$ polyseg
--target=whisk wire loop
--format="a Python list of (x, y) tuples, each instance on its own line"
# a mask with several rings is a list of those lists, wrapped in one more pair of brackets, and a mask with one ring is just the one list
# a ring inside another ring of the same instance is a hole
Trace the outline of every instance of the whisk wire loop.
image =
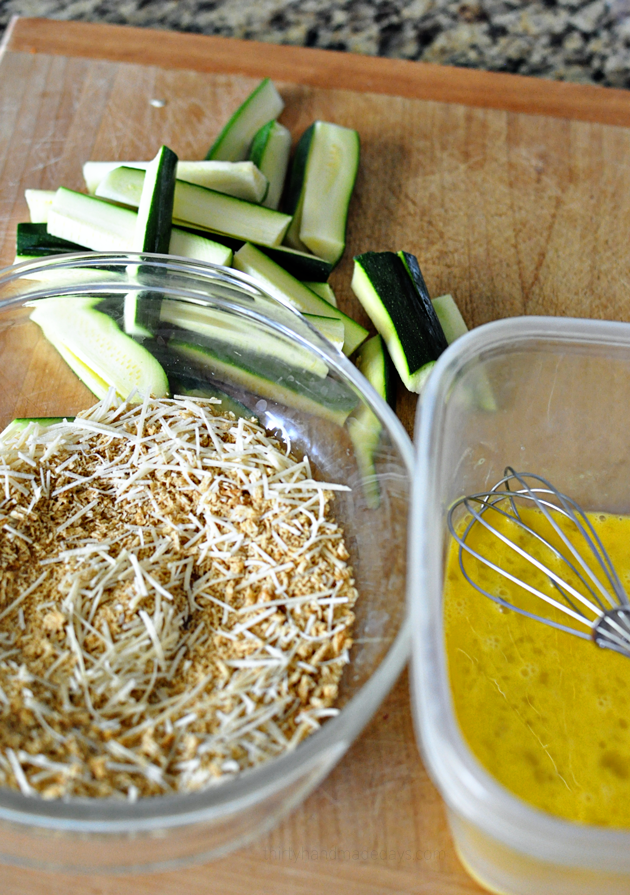
[[(529, 473), (518, 473), (508, 466), (501, 480), (489, 490), (461, 498), (450, 509), (447, 522), (450, 533), (459, 545), (459, 563), (462, 574), (471, 586), (500, 605), (560, 630), (585, 639), (591, 639), (600, 646), (614, 650), (630, 657), (630, 603), (611, 560), (591, 522), (579, 505), (541, 476)], [(586, 627), (588, 633), (549, 617), (537, 614), (486, 589), (466, 568), (464, 558), (467, 554), (505, 579)], [(480, 525), (542, 574), (561, 596), (562, 602), (500, 565), (471, 544), (471, 531)], [(519, 531), (550, 553), (565, 571), (561, 575), (523, 546), (493, 523), (500, 517), (516, 525)], [(539, 512), (561, 546), (556, 545), (524, 519), (518, 506), (529, 504)], [(462, 505), (471, 517), (460, 532), (455, 524), (454, 515)], [(560, 524), (560, 517), (571, 523), (568, 527)], [(578, 536), (580, 548), (570, 534)], [(572, 580), (565, 580), (568, 571)]]
[[(531, 500), (543, 513), (557, 535), (598, 589), (608, 604), (607, 606), (598, 598), (595, 591), (589, 588), (590, 592), (603, 612), (619, 603), (629, 605), (629, 601), (610, 558), (592, 524), (580, 506), (568, 496), (558, 491), (544, 478), (528, 473), (518, 473), (508, 466), (503, 480), (506, 484), (506, 490), (511, 491), (510, 486), (511, 479), (516, 479), (522, 487), (521, 491), (512, 493)], [(568, 537), (566, 533), (557, 523), (549, 509), (562, 515), (574, 524), (587, 544), (591, 554), (595, 556), (617, 600), (611, 598), (610, 592), (601, 582), (576, 546)], [(526, 476), (544, 485), (544, 489), (532, 489), (526, 480)], [(541, 498), (540, 494), (550, 494), (558, 500), (559, 504)], [(577, 574), (575, 567), (570, 567)], [(584, 579), (579, 576), (585, 585)]]
[[(569, 615), (579, 622), (589, 624), (585, 614), (571, 604), (571, 607), (562, 604), (524, 580), (514, 575), (474, 549), (467, 541), (467, 536), (475, 523), (479, 523), (508, 546), (546, 574), (550, 573), (552, 578), (556, 577), (561, 582), (558, 576), (486, 521), (482, 516), (488, 508), (488, 504), (484, 504), (483, 495), (472, 495), (457, 502), (452, 509), (453, 510), (462, 503), (473, 517), (461, 536), (456, 532), (452, 520), (452, 510), (449, 516), (448, 524), (450, 533), (460, 543), (459, 556), (459, 565), (464, 577), (474, 588), (501, 605), (527, 616), (545, 622), (545, 618), (515, 605), (501, 597), (486, 590), (469, 575), (464, 563), (465, 554), (469, 555), (508, 580), (561, 611)], [(515, 520), (525, 531), (537, 538), (541, 537), (520, 520), (493, 504), (493, 510), (510, 519)], [(554, 626), (564, 630), (576, 630), (549, 620)], [(481, 511), (473, 507), (473, 500), (485, 506)], [(589, 640), (589, 635), (579, 632), (581, 636)]]

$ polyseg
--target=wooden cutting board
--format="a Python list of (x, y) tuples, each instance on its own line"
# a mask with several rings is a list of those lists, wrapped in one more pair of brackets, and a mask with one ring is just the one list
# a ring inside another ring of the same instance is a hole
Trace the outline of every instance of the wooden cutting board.
[[(151, 157), (163, 142), (184, 158), (202, 158), (224, 121), (262, 76), (272, 76), (287, 101), (282, 120), (296, 137), (317, 117), (359, 129), (362, 145), (362, 162), (350, 218), (347, 251), (332, 280), (344, 310), (367, 322), (349, 288), (352, 255), (361, 251), (405, 248), (418, 256), (432, 295), (453, 292), (470, 326), (516, 314), (554, 314), (630, 320), (630, 93), (340, 53), (109, 26), (17, 19), (6, 34), (0, 66), (0, 266), (13, 261), (16, 223), (27, 218), (24, 188), (82, 188), (81, 165), (86, 159), (139, 159)], [(84, 878), (0, 866), (0, 891), (5, 895), (139, 895), (143, 893), (247, 895), (317, 895), (334, 889), (348, 895), (414, 894), (461, 895), (480, 891), (460, 867), (447, 829), (443, 805), (421, 764), (413, 734), (405, 675), (356, 744), (316, 792), (270, 835), (218, 862), (177, 872), (122, 878)], [(399, 414), (411, 433), (415, 398), (399, 395)]]

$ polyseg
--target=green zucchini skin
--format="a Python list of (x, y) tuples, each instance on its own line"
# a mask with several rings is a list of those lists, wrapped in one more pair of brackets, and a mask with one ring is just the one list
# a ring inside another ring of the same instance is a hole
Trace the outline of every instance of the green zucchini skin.
[(256, 247), (298, 280), (325, 283), (332, 272), (334, 266), (327, 261), (308, 252), (304, 252), (285, 246), (279, 246), (275, 247), (257, 244)]
[(284, 210), (293, 217), (284, 239), (285, 244), (291, 248), (307, 254), (309, 250), (300, 239), (299, 235), (301, 226), (303, 202), (306, 185), (306, 168), (314, 131), (314, 123), (301, 136), (296, 147), (290, 170), (284, 202)]
[(291, 166), (284, 202), (284, 206), (287, 213), (295, 216), (299, 201), (304, 188), (306, 167), (312, 139), (314, 134), (315, 124), (311, 124), (304, 132), (301, 136), (296, 147)]
[(291, 135), (289, 130), (274, 120), (270, 120), (255, 136), (250, 151), (250, 160), (258, 168), (268, 181), (268, 191), (261, 203), (267, 207), (274, 209), (278, 208), (285, 184), (291, 145)]
[(296, 150), (287, 195), (287, 207), (292, 210), (293, 219), (285, 238), (287, 244), (302, 251), (309, 250), (336, 266), (345, 249), (347, 216), (359, 165), (360, 147), (359, 135), (356, 130), (324, 121), (316, 121), (302, 136)]
[(355, 267), (352, 282), (353, 290), (385, 342), (393, 362), (404, 384), (410, 391), (419, 393), (433, 365), (446, 346), (444, 337), (436, 342), (426, 327), (426, 315), (421, 313), (416, 289), (401, 258), (393, 252), (368, 252), (355, 257)]
[(236, 110), (206, 154), (206, 160), (242, 161), (246, 158), (254, 136), (266, 122), (279, 116), (284, 107), (284, 103), (270, 79), (266, 77)]
[(166, 146), (162, 146), (145, 172), (136, 225), (134, 247), (135, 251), (164, 254), (168, 254), (170, 242), (178, 156)]
[(84, 252), (85, 248), (76, 243), (48, 234), (46, 223), (18, 223), (16, 230), (16, 254), (21, 256), (44, 257), (55, 254), (78, 252)]
[(176, 336), (168, 340), (168, 348), (188, 362), (190, 367), (184, 371), (186, 375), (199, 375), (215, 377), (220, 382), (224, 377), (262, 397), (310, 413), (342, 426), (350, 413), (356, 407), (358, 400), (355, 394), (341, 382), (329, 376), (323, 379), (316, 375), (283, 364), (281, 360), (233, 349), (227, 345), (201, 345), (199, 339), (191, 339), (189, 333), (185, 341)]
[(356, 366), (385, 401), (395, 410), (396, 400), (396, 372), (382, 337), (378, 333), (363, 344), (358, 351), (356, 359)]
[(418, 310), (424, 321), (427, 333), (440, 354), (448, 347), (448, 343), (435, 308), (432, 302), (416, 256), (404, 251), (398, 251), (398, 256), (402, 261), (415, 288), (418, 300)]

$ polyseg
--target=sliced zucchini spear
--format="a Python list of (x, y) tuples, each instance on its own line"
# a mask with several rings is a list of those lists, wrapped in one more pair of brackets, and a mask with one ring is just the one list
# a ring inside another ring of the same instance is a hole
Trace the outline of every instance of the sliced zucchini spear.
[(416, 256), (404, 251), (398, 251), (398, 256), (402, 261), (413, 284), (418, 301), (417, 305), (418, 311), (422, 318), (431, 343), (435, 346), (435, 350), (439, 355), (449, 346), (439, 319), (431, 299), (419, 265)]
[(168, 341), (169, 349), (175, 352), (191, 365), (190, 371), (184, 370), (188, 376), (196, 369), (206, 376), (216, 377), (220, 384), (222, 378), (246, 388), (263, 398), (302, 410), (342, 426), (350, 412), (357, 406), (357, 396), (343, 383), (329, 376), (323, 379), (305, 371), (299, 372), (275, 358), (267, 358), (253, 352), (247, 353), (227, 345), (201, 346), (175, 338)]
[(176, 176), (177, 154), (163, 145), (145, 172), (136, 221), (134, 238), (132, 246), (132, 251), (165, 254), (169, 252), (171, 233)]
[[(173, 219), (187, 226), (200, 227), (210, 231), (223, 233), (233, 237), (271, 245), (280, 245), (291, 220), (289, 215), (200, 186), (176, 179), (174, 192)], [(123, 166), (114, 170), (102, 181), (97, 190), (97, 197), (138, 207), (139, 202), (139, 188), (145, 174), (140, 170)]]
[[(268, 183), (266, 178), (251, 161), (236, 162), (216, 161), (181, 161), (177, 163), (176, 175), (177, 179), (203, 186), (232, 196), (256, 203), (261, 202), (267, 194)], [(147, 168), (150, 162), (117, 162), (89, 161), (83, 165), (83, 174), (89, 194), (98, 194), (101, 185), (116, 168), (123, 167), (139, 170), (137, 191), (139, 196), (142, 187), (143, 173)]]
[(250, 159), (266, 178), (269, 183), (269, 188), (263, 203), (265, 207), (277, 210), (283, 190), (288, 166), (291, 144), (291, 135), (289, 130), (275, 120), (271, 120), (255, 135), (250, 152)]
[[(375, 465), (375, 458), (380, 440), (382, 425), (371, 409), (365, 405), (361, 405), (348, 419), (347, 427), (354, 446), (357, 463), (362, 480), (362, 487), (367, 506), (375, 510), (380, 504), (380, 490)], [(379, 395), (393, 407), (395, 402), (395, 373), (382, 337), (377, 334), (362, 345), (356, 363), (359, 370), (376, 390)]]
[(104, 398), (111, 385), (120, 397), (126, 399), (135, 388), (141, 395), (148, 394), (157, 397), (163, 397), (168, 394), (168, 381), (162, 367), (147, 350), (121, 331), (112, 318), (90, 306), (91, 298), (64, 297), (37, 304), (31, 314), (31, 319), (40, 326), (48, 340), (53, 344), (78, 376), (99, 399)]
[[(369, 252), (355, 257), (355, 264), (351, 287), (385, 342), (393, 362), (403, 382), (410, 391), (419, 393), (433, 365), (446, 346), (446, 341), (430, 301), (430, 312), (426, 307), (415, 282), (410, 275), (407, 266), (399, 256), (391, 252)], [(434, 319), (431, 327), (426, 324), (431, 315)]]
[(206, 160), (216, 160), (239, 161), (246, 159), (252, 142), (257, 132), (269, 121), (278, 117), (284, 108), (284, 102), (270, 79), (266, 77), (233, 114), (206, 155)]
[(366, 329), (309, 289), (255, 246), (247, 243), (234, 254), (233, 267), (255, 278), (266, 292), (273, 297), (289, 302), (302, 313), (340, 319), (343, 323), (345, 336), (343, 350), (349, 356), (364, 340), (368, 334)]
[(258, 245), (258, 248), (294, 277), (302, 281), (316, 281), (322, 283), (326, 282), (332, 271), (333, 267), (330, 263), (308, 252), (304, 252), (285, 246), (268, 246)]
[(345, 246), (346, 225), (349, 205), (358, 169), (360, 149), (358, 133), (354, 130), (324, 121), (317, 121), (303, 135), (297, 147), (291, 173), (288, 200), (288, 209), (294, 216), (285, 241), (292, 247), (302, 251), (306, 248), (334, 265), (341, 259)]
[[(60, 188), (57, 192), (50, 212), (47, 229), (49, 235), (72, 241), (95, 251), (129, 251), (136, 237), (137, 212), (114, 205), (99, 198)], [(220, 264), (229, 264), (232, 256), (231, 250), (201, 234), (192, 234), (180, 228), (172, 227), (168, 253)]]

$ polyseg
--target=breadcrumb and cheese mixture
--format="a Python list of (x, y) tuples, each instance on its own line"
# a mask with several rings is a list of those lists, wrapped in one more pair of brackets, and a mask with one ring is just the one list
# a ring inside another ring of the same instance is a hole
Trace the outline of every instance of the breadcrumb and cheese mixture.
[(331, 714), (349, 649), (356, 592), (342, 530), (331, 514), (334, 491), (345, 487), (313, 480), (307, 457), (299, 462), (256, 422), (222, 412), (214, 399), (180, 398), (121, 405), (110, 396), (72, 421), (10, 429), (0, 442), (0, 784), (45, 798), (150, 796), (201, 789), (291, 749)]

